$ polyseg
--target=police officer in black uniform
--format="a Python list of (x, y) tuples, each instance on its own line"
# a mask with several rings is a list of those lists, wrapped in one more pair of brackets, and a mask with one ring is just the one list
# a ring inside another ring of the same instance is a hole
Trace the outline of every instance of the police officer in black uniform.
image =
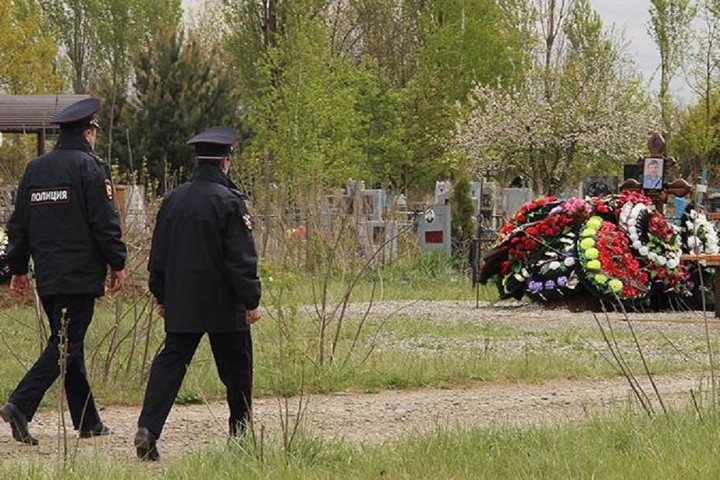
[(228, 127), (214, 127), (193, 137), (187, 143), (195, 146), (198, 163), (189, 181), (167, 194), (158, 213), (148, 266), (150, 290), (156, 299), (164, 320), (166, 334), (164, 346), (153, 363), (134, 442), (139, 459), (156, 461), (160, 457), (155, 443), (160, 436), (189, 364), (204, 333), (208, 333), (211, 347), (220, 379), (226, 387), (229, 410), (229, 432), (231, 436), (241, 434), (250, 418), (252, 398), (252, 345), (250, 327), (259, 318), (258, 307), (261, 295), (261, 285), (257, 273), (257, 257), (252, 232), (252, 221), (243, 197), (232, 185), (227, 176), (232, 145), (236, 142), (236, 133)]
[(37, 291), (50, 323), (51, 334), (45, 349), (0, 410), (0, 417), (11, 425), (13, 439), (34, 446), (38, 441), (28, 432), (28, 427), (46, 391), (60, 375), (59, 346), (63, 317), (67, 322), (67, 346), (65, 390), (73, 425), (82, 438), (109, 434), (109, 430), (100, 419), (86, 375), (84, 356), (84, 339), (93, 315), (95, 298), (104, 295), (108, 265), (111, 271), (109, 292), (122, 288), (125, 276), (126, 247), (121, 238), (120, 219), (113, 203), (113, 190), (109, 167), (93, 151), (99, 125), (93, 120), (101, 104), (97, 98), (90, 97), (75, 103), (51, 117), (49, 123), (59, 124), (61, 134), (53, 151), (32, 160), (27, 166), (18, 188), (15, 209), (7, 225), (9, 239), (7, 261), (12, 275), (10, 288), (21, 295), (29, 290), (29, 259), (33, 260)]

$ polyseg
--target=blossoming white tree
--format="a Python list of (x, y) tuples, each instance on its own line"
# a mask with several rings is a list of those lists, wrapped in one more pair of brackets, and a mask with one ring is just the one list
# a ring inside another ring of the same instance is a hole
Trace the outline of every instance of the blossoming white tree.
[(619, 174), (622, 163), (633, 163), (641, 153), (648, 134), (657, 127), (657, 116), (650, 101), (640, 88), (638, 76), (623, 57), (621, 46), (604, 32), (599, 16), (589, 8), (588, 0), (576, 0), (564, 26), (564, 41), (557, 62), (547, 62), (548, 54), (541, 55), (534, 70), (517, 86), (479, 85), (472, 91), (469, 99), (470, 113), (465, 121), (457, 126), (456, 143), (470, 161), (471, 168), (483, 174), (505, 178), (521, 174), (530, 178), (536, 193), (544, 193), (553, 182), (558, 189), (572, 180), (579, 180), (590, 174)]

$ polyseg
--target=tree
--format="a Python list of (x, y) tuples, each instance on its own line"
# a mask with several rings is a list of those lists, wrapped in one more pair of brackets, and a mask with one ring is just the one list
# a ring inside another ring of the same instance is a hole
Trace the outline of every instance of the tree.
[(56, 59), (58, 49), (55, 38), (49, 33), (47, 21), (42, 15), (38, 4), (31, 0), (7, 1), (0, 3), (0, 91), (13, 94), (25, 94), (55, 92), (60, 93), (62, 80)]
[[(58, 48), (55, 38), (51, 35), (37, 3), (31, 0), (0, 1), (0, 93), (21, 94), (60, 93), (63, 89), (61, 70), (56, 60)], [(36, 139), (25, 135), (5, 135), (0, 150), (0, 182), (12, 182), (20, 176), (27, 162), (36, 155)]]
[[(452, 172), (454, 158), (448, 149), (453, 126), (457, 118), (456, 102), (463, 101), (476, 78), (487, 82), (499, 77), (510, 83), (516, 82), (529, 59), (525, 52), (529, 37), (521, 27), (520, 0), (497, 3), (493, 0), (466, 2), (459, 0), (362, 0), (357, 2), (314, 0), (286, 1), (226, 0), (231, 46), (244, 99), (244, 110), (263, 153), (252, 151), (258, 174), (267, 183), (289, 168), (303, 166), (302, 151), (317, 157), (319, 151), (332, 166), (323, 177), (327, 182), (343, 182), (342, 175), (359, 174), (366, 180), (381, 181), (398, 189), (419, 193)], [(300, 105), (319, 119), (332, 115), (336, 130), (317, 129), (306, 114), (289, 136), (284, 124), (288, 112)], [(297, 145), (288, 151), (287, 140), (298, 138), (298, 132), (322, 146), (339, 141), (334, 151)], [(293, 174), (293, 182), (304, 177)]]
[(563, 53), (563, 26), (570, 12), (573, 11), (574, 0), (536, 0), (538, 19), (539, 32), (543, 42), (541, 49), (543, 57), (542, 69), (544, 73), (544, 89), (545, 95), (549, 100), (553, 92), (553, 86), (554, 72), (558, 70), (558, 65), (561, 61)]
[(113, 155), (125, 171), (136, 171), (145, 162), (152, 178), (160, 181), (161, 192), (174, 180), (182, 179), (191, 165), (192, 150), (185, 143), (193, 135), (213, 125), (228, 125), (238, 128), (236, 113), (237, 100), (230, 72), (225, 69), (221, 59), (203, 48), (194, 35), (173, 30), (162, 35), (157, 35), (147, 44), (140, 54), (135, 67), (134, 98), (122, 104), (116, 128), (124, 134), (118, 137), (128, 141), (113, 144)]
[(648, 32), (657, 45), (661, 60), (660, 69), (660, 82), (659, 99), (664, 130), (668, 140), (671, 133), (671, 121), (670, 114), (671, 100), (669, 91), (670, 83), (683, 62), (683, 53), (688, 41), (692, 22), (696, 15), (696, 9), (691, 0), (650, 0), (650, 21)]
[(61, 40), (65, 54), (70, 64), (72, 89), (76, 93), (86, 93), (101, 81), (100, 77), (109, 76), (113, 85), (126, 88), (131, 70), (130, 66), (132, 57), (143, 44), (146, 39), (160, 29), (176, 28), (180, 22), (182, 13), (180, 0), (39, 0), (51, 26)]
[(454, 184), (450, 200), (451, 206), (451, 230), (453, 255), (462, 266), (466, 265), (469, 258), (470, 247), (476, 231), (474, 219), (474, 207), (472, 201), (470, 183), (468, 179), (465, 175), (460, 175)]
[(49, 23), (58, 36), (62, 39), (66, 55), (69, 60), (72, 73), (71, 85), (74, 93), (85, 93), (89, 91), (89, 80), (94, 70), (95, 65), (93, 55), (96, 54), (97, 34), (92, 25), (91, 20), (98, 10), (98, 0), (40, 0), (43, 10), (49, 19)]
[(362, 0), (354, 2), (345, 2), (341, 0), (335, 0), (331, 18), (333, 51), (338, 55), (352, 58), (357, 65), (367, 58), (371, 58), (386, 89), (403, 89), (414, 76), (417, 69), (417, 63), (413, 59), (422, 42), (420, 31), (420, 17), (425, 7), (425, 0)]
[[(714, 180), (720, 178), (720, 170), (717, 166), (720, 159), (720, 148), (718, 148), (717, 139), (720, 134), (720, 99), (717, 92), (711, 92), (708, 98), (703, 97), (695, 104), (686, 109), (678, 123), (674, 137), (672, 152), (679, 160), (680, 174), (689, 180), (697, 178), (706, 167)], [(711, 113), (711, 117), (707, 119), (707, 108)]]
[(718, 80), (718, 65), (717, 60), (720, 56), (718, 37), (720, 33), (720, 8), (714, 0), (702, 0), (699, 13), (703, 24), (692, 33), (692, 41), (688, 56), (688, 62), (684, 66), (685, 74), (688, 84), (698, 97), (698, 103), (683, 112), (676, 127), (671, 151), (679, 159), (682, 172), (688, 178), (696, 178), (705, 167), (716, 162), (710, 156), (716, 153), (716, 143), (717, 133), (713, 118), (718, 109), (716, 87)]
[(628, 68), (616, 45), (604, 34), (599, 16), (590, 9), (587, 0), (577, 0), (562, 27), (564, 50), (558, 57), (557, 70), (548, 73), (546, 55), (520, 86), (480, 85), (471, 93), (470, 101), (471, 113), (466, 123), (458, 125), (457, 144), (479, 172), (496, 176), (505, 181), (519, 173), (531, 178), (535, 192), (544, 194), (551, 185), (563, 188), (571, 180), (580, 180), (587, 175), (605, 171), (617, 173), (621, 164), (633, 157), (645, 140), (646, 135), (655, 125), (650, 100), (642, 93), (638, 76)]
[[(91, 90), (104, 98), (105, 102), (100, 117), (107, 130), (107, 155), (111, 157), (111, 146), (115, 140), (114, 135), (115, 131), (114, 124), (119, 114), (118, 109), (127, 95), (134, 59), (138, 54), (140, 47), (159, 32), (171, 31), (179, 27), (181, 12), (179, 0), (97, 0), (97, 11), (89, 20), (97, 34), (94, 49), (99, 54), (94, 57), (96, 64), (94, 69), (95, 75), (88, 80)], [(125, 136), (120, 132), (119, 142), (126, 142)]]
[(416, 193), (430, 189), (438, 179), (450, 176), (458, 160), (450, 148), (454, 125), (462, 111), (455, 108), (458, 103), (464, 102), (474, 83), (488, 83), (500, 80), (509, 85), (515, 84), (523, 75), (531, 60), (527, 54), (531, 38), (526, 30), (525, 19), (518, 2), (506, 2), (504, 6), (490, 0), (467, 2), (460, 0), (431, 0), (421, 3), (419, 22), (420, 45), (412, 60), (417, 66), (412, 78), (403, 90), (403, 143), (408, 149), (407, 161), (395, 166), (395, 180), (402, 190)]

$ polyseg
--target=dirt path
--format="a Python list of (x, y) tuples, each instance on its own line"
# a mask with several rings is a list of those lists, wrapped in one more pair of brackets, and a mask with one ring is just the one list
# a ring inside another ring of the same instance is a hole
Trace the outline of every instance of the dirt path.
[[(309, 397), (305, 423), (310, 432), (329, 438), (344, 438), (350, 441), (381, 442), (419, 432), (428, 432), (439, 426), (453, 428), (499, 424), (524, 425), (579, 421), (591, 414), (632, 402), (631, 390), (626, 380), (620, 378), (608, 380), (557, 380), (536, 384), (480, 384), (471, 388), (456, 390), (387, 391), (374, 394), (342, 393)], [(165, 459), (177, 458), (188, 452), (222, 441), (226, 428), (226, 408), (224, 403), (219, 402), (206, 405), (174, 406), (159, 447)], [(98, 451), (105, 455), (133, 458), (134, 452), (131, 444), (138, 412), (138, 407), (116, 407), (104, 408), (103, 418), (115, 431), (110, 437), (79, 441), (80, 451)], [(0, 424), (0, 455), (24, 458), (55, 458), (58, 451), (58, 417), (53, 411), (38, 413), (30, 428), (40, 441), (39, 447), (27, 447), (12, 441), (8, 425)], [(663, 375), (655, 378), (664, 402), (674, 405), (688, 404), (691, 389), (697, 390), (704, 381), (699, 374)], [(273, 399), (256, 400), (254, 411), (256, 426), (261, 425), (269, 436), (280, 431), (282, 404)], [(297, 398), (289, 402), (290, 411), (297, 411)], [(75, 449), (76, 437), (73, 432), (70, 436), (70, 447)], [(643, 387), (651, 396), (652, 388), (646, 379)]]

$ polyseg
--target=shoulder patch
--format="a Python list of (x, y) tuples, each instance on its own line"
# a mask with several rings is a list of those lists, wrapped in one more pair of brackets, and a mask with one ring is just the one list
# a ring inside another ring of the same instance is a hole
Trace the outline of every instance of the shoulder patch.
[(105, 179), (105, 185), (106, 195), (108, 199), (112, 201), (113, 197), (113, 188), (110, 179)]
[(248, 213), (243, 213), (242, 218), (248, 230), (252, 231), (253, 229), (253, 224), (251, 215)]
[(93, 152), (89, 152), (89, 155), (99, 164), (104, 166), (106, 163), (102, 158)]

